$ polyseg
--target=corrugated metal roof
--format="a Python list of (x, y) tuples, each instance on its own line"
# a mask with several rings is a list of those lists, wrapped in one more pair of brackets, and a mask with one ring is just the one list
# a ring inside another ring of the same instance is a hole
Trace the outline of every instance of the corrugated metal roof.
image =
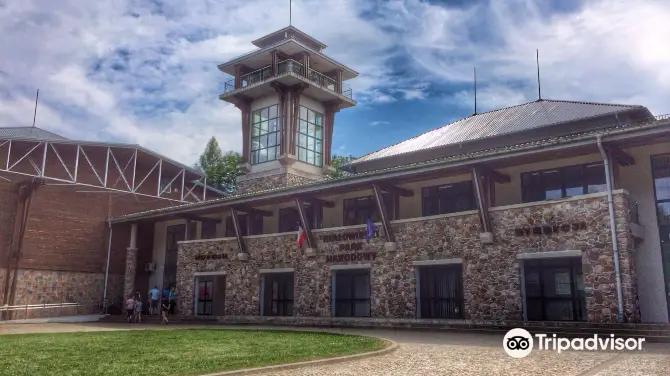
[(35, 127), (0, 127), (0, 139), (28, 139), (45, 141), (66, 140), (66, 138), (51, 132)]
[(141, 218), (153, 215), (161, 215), (185, 209), (203, 208), (244, 199), (259, 198), (265, 195), (284, 192), (288, 195), (295, 194), (297, 190), (313, 188), (330, 183), (346, 184), (370, 176), (382, 176), (387, 173), (405, 170), (410, 171), (414, 169), (434, 165), (446, 165), (459, 161), (531, 149), (541, 149), (546, 146), (572, 142), (590, 138), (598, 134), (622, 134), (633, 131), (664, 126), (668, 125), (667, 118), (645, 119), (635, 123), (618, 124), (607, 128), (562, 136), (547, 138), (539, 140), (474, 152), (392, 167), (388, 167), (355, 174), (351, 174), (338, 178), (325, 177), (317, 180), (306, 180), (294, 185), (278, 186), (268, 189), (237, 194), (195, 203), (191, 203), (127, 214), (110, 219), (115, 222)]
[(355, 165), (360, 163), (431, 148), (440, 147), (458, 143), (534, 129), (555, 124), (567, 122), (634, 109), (640, 109), (645, 107), (630, 105), (622, 105), (554, 100), (541, 100), (470, 116), (377, 151), (366, 155), (353, 161), (350, 165)]

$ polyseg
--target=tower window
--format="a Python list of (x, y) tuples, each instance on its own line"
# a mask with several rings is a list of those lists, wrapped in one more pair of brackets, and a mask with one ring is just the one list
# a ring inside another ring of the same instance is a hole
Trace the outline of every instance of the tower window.
[(322, 157), (323, 123), (323, 114), (318, 113), (305, 107), (301, 106), (299, 116), (299, 125), (296, 133), (297, 137), (296, 152), (300, 161), (321, 167), (323, 159)]
[(278, 118), (278, 106), (274, 105), (268, 107), (256, 110), (252, 112), (251, 140), (251, 164), (256, 164), (278, 159), (280, 152), (280, 126)]

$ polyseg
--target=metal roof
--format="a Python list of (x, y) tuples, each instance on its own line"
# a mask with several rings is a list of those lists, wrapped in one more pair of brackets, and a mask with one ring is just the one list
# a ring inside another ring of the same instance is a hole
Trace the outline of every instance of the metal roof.
[(443, 168), (458, 163), (467, 163), (477, 159), (486, 158), (494, 159), (506, 154), (512, 154), (518, 152), (542, 150), (549, 147), (555, 147), (591, 139), (596, 135), (618, 136), (625, 137), (630, 133), (647, 130), (656, 131), (662, 130), (669, 125), (670, 116), (663, 116), (632, 123), (614, 125), (607, 128), (562, 136), (549, 138), (470, 153), (461, 154), (427, 161), (423, 161), (399, 166), (383, 168), (366, 172), (346, 175), (340, 178), (332, 178), (326, 177), (312, 181), (308, 180), (294, 185), (286, 186), (279, 186), (264, 190), (235, 194), (220, 198), (194, 203), (183, 204), (175, 206), (122, 215), (109, 219), (112, 223), (116, 223), (158, 216), (167, 215), (183, 211), (189, 211), (243, 202), (248, 202), (270, 196), (277, 197), (298, 193), (311, 193), (322, 191), (330, 186), (354, 184), (365, 179), (379, 179), (394, 174), (399, 175), (406, 174), (421, 168)]
[(44, 141), (67, 140), (67, 138), (61, 136), (51, 132), (35, 127), (0, 127), (0, 139), (27, 139)]
[(266, 35), (255, 40), (251, 42), (254, 46), (261, 47), (259, 44), (265, 40), (276, 35), (289, 31), (292, 31), (315, 44), (320, 46), (324, 50), (327, 46), (323, 43), (317, 40), (306, 33), (302, 31), (291, 25)]
[(606, 104), (600, 103), (565, 101), (559, 100), (540, 100), (532, 102), (478, 114), (462, 119), (377, 151), (365, 155), (351, 162), (353, 166), (360, 163), (389, 157), (421, 150), (445, 146), (480, 139), (529, 130), (556, 124), (568, 122), (635, 109), (646, 109), (642, 106)]

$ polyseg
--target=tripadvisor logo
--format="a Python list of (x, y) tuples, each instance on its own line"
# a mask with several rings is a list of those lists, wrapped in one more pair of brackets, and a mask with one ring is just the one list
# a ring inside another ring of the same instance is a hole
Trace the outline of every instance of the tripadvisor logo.
[(503, 340), (503, 346), (504, 350), (510, 357), (517, 358), (523, 358), (529, 355), (533, 349), (556, 351), (560, 354), (563, 351), (567, 350), (584, 351), (603, 351), (642, 350), (642, 344), (646, 340), (643, 338), (616, 338), (614, 334), (607, 336), (600, 336), (596, 334), (590, 337), (576, 338), (563, 338), (559, 337), (555, 334), (550, 335), (537, 333), (534, 337), (526, 329), (516, 328), (507, 332)]

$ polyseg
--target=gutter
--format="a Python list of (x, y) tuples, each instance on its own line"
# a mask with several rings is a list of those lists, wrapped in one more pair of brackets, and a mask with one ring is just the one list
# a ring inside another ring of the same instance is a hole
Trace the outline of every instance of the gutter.
[(612, 183), (611, 179), (609, 157), (604, 149), (602, 145), (602, 135), (598, 134), (596, 137), (598, 148), (603, 158), (606, 178), (608, 207), (609, 211), (610, 227), (612, 239), (614, 265), (616, 278), (617, 297), (618, 305), (618, 313), (617, 315), (619, 324), (623, 322), (623, 302), (621, 278), (620, 268), (618, 243), (616, 233), (616, 226), (612, 193)]

